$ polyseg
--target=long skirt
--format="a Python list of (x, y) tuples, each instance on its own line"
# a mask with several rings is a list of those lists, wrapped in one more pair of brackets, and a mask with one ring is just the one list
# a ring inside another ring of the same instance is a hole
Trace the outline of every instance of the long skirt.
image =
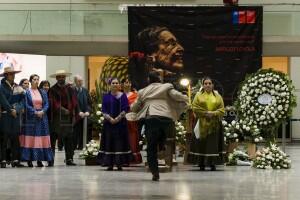
[(23, 124), (21, 135), (19, 136), (21, 151), (21, 160), (26, 161), (52, 161), (53, 159), (53, 152), (52, 152), (50, 139), (48, 123), (47, 116), (45, 116), (41, 119), (37, 117), (34, 117), (25, 121), (24, 126)]
[(199, 165), (200, 166), (205, 166), (220, 165), (224, 163), (223, 159), (225, 154), (224, 147), (224, 140), (223, 133), (221, 132), (216, 132), (208, 135), (204, 138), (197, 139), (193, 134), (191, 142), (191, 148), (190, 152), (188, 156), (188, 162)]
[(117, 165), (115, 166), (129, 165), (129, 164), (132, 159), (132, 155), (129, 144), (128, 135), (127, 124), (126, 120), (119, 123), (114, 125), (113, 125), (109, 123), (104, 123), (103, 131), (101, 135), (100, 150), (98, 155), (98, 159), (99, 163), (100, 164), (104, 166), (110, 166)]
[(138, 126), (137, 121), (128, 121), (128, 132), (130, 148), (132, 152), (133, 156), (132, 164), (137, 164), (142, 163), (142, 157), (139, 148), (139, 137)]

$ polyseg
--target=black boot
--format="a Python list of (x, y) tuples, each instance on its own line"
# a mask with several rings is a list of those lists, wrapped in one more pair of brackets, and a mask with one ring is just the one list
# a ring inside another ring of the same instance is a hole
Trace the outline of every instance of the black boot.
[(109, 167), (105, 170), (109, 171), (113, 171), (113, 166), (107, 166)]
[(54, 165), (54, 161), (48, 161), (48, 167), (53, 167)]
[(205, 171), (205, 166), (203, 165), (198, 166), (200, 167), (200, 171)]
[(1, 168), (6, 168), (6, 161), (2, 161), (1, 164)]
[(18, 160), (16, 160), (12, 162), (11, 165), (13, 167), (24, 167), (23, 163), (22, 165)]
[(37, 161), (37, 167), (44, 167), (43, 163), (41, 162), (43, 161)]
[(211, 165), (211, 171), (216, 171), (216, 166), (215, 165)]
[(160, 177), (159, 178), (159, 173), (158, 172), (156, 173), (152, 173), (153, 177), (152, 175), (152, 181), (159, 181)]
[(70, 159), (66, 161), (66, 165), (69, 166), (76, 166), (76, 164), (72, 161), (74, 160)]
[(31, 167), (32, 169), (33, 165), (32, 161), (28, 161), (27, 163), (28, 167)]

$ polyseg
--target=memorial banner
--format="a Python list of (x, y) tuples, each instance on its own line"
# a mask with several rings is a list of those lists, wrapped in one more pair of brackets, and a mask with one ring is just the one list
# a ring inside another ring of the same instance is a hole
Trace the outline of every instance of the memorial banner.
[(198, 80), (206, 76), (211, 77), (215, 83), (215, 88), (224, 98), (224, 100), (227, 105), (232, 103), (239, 84), (244, 79), (246, 74), (255, 72), (261, 67), (262, 59), (262, 21), (263, 11), (262, 7), (256, 6), (220, 6), (216, 7), (206, 6), (201, 7), (197, 6), (181, 7), (166, 6), (164, 7), (128, 7), (129, 31), (129, 76), (138, 89), (144, 87), (147, 83), (147, 73), (152, 70), (160, 71), (166, 81), (175, 82), (183, 77), (189, 77), (195, 85)]

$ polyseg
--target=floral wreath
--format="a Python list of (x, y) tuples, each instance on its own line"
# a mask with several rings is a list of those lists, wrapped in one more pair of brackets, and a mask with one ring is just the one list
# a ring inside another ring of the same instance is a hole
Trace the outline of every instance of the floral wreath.
[(294, 94), (295, 89), (289, 77), (284, 73), (270, 69), (261, 69), (255, 73), (248, 75), (242, 83), (237, 94), (237, 98), (234, 104), (237, 112), (238, 120), (242, 127), (248, 131), (242, 136), (245, 140), (249, 140), (253, 142), (257, 142), (261, 140), (261, 137), (274, 140), (274, 135), (276, 128), (292, 114), (292, 110), (296, 105), (296, 97)]

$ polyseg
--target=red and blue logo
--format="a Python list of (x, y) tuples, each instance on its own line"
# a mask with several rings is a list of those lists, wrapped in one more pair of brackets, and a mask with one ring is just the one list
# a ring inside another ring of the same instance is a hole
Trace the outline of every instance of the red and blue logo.
[(256, 12), (252, 10), (242, 10), (240, 11), (233, 11), (232, 16), (232, 20), (233, 24), (254, 24), (256, 21)]

